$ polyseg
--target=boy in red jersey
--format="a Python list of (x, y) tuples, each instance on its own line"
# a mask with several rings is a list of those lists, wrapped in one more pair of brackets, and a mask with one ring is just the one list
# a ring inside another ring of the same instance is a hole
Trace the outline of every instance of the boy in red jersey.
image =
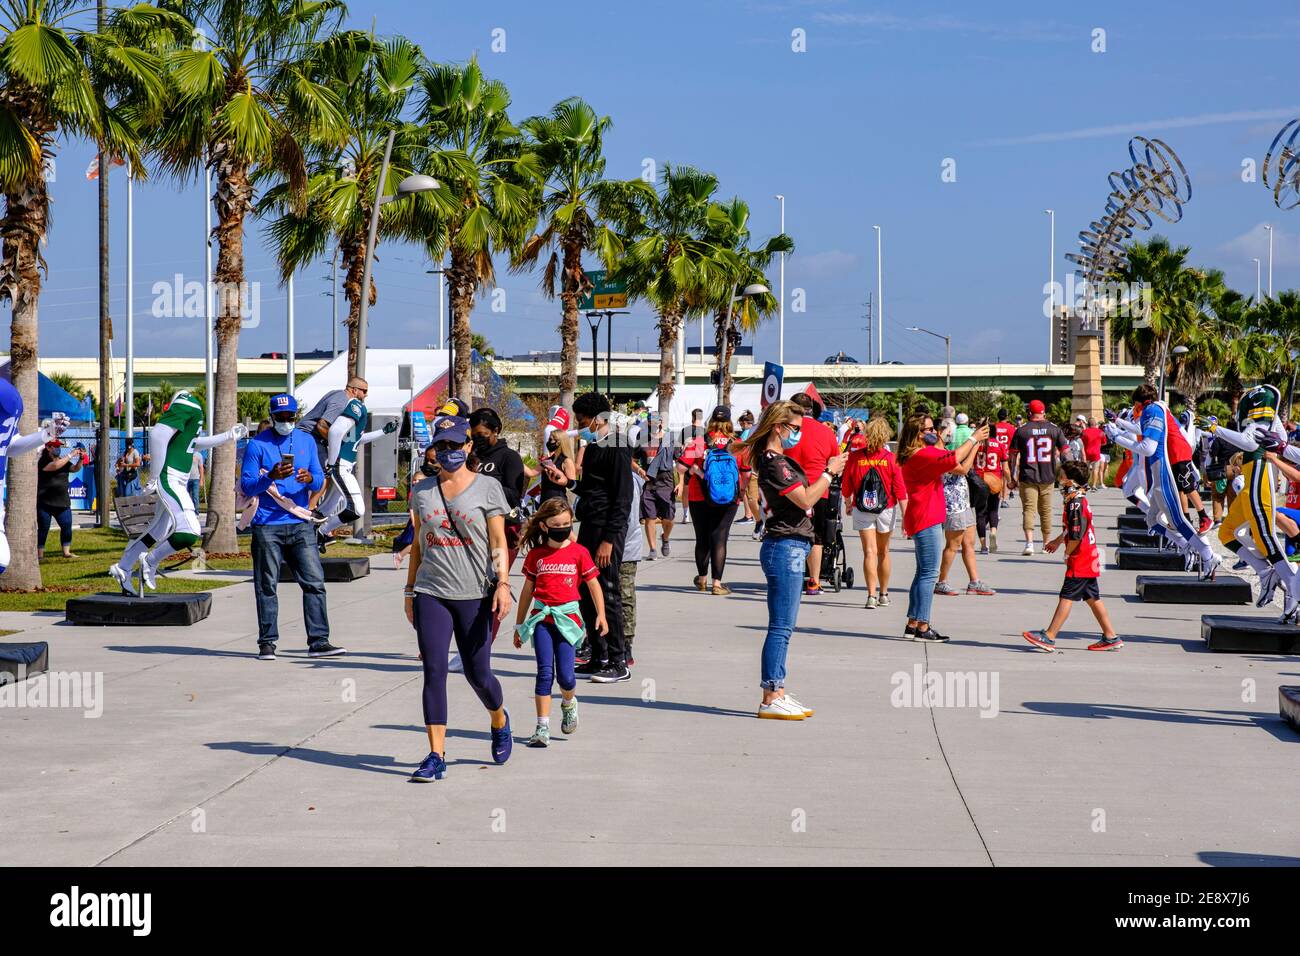
[(1070, 460), (1061, 466), (1059, 477), (1064, 503), (1063, 532), (1044, 545), (1046, 553), (1054, 553), (1064, 542), (1066, 572), (1057, 607), (1047, 629), (1022, 632), (1025, 639), (1040, 649), (1050, 652), (1055, 650), (1057, 635), (1068, 619), (1074, 601), (1082, 600), (1087, 603), (1102, 630), (1102, 639), (1088, 646), (1089, 651), (1118, 651), (1124, 644), (1114, 630), (1100, 596), (1098, 581), (1100, 570), (1100, 555), (1096, 542), (1091, 511), (1085, 492), (1089, 474), (1087, 462)]

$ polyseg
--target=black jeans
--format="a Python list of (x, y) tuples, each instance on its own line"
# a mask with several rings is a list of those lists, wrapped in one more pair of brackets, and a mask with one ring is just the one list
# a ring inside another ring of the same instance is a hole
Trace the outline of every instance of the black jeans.
[(38, 508), (38, 551), (43, 552), (45, 548), (46, 542), (52, 519), (58, 524), (60, 531), (60, 543), (63, 548), (70, 548), (72, 541), (72, 513), (70, 508), (65, 508), (59, 511), (48, 511), (43, 508)]
[(252, 525), (252, 551), (256, 607), (258, 623), (258, 643), (276, 643), (278, 639), (278, 585), (282, 563), (287, 561), (292, 568), (303, 596), (303, 607), (308, 646), (329, 639), (329, 628), (324, 577), (314, 530), (306, 521), (282, 524)]
[(726, 563), (728, 537), (738, 509), (738, 501), (724, 506), (707, 500), (689, 503), (689, 509), (695, 529), (696, 540), (694, 553), (697, 575), (706, 576), (711, 568), (713, 581), (721, 581)]
[(990, 491), (986, 496), (984, 507), (976, 509), (977, 536), (985, 539), (988, 529), (997, 529), (999, 525), (1000, 496)]
[[(622, 539), (614, 542), (609, 566), (600, 569), (599, 580), (601, 588), (608, 631), (606, 635), (600, 635), (595, 627), (595, 606), (588, 588), (584, 586), (580, 591), (581, 610), (592, 652), (590, 660), (615, 664), (624, 664), (626, 656), (620, 570), (624, 545)], [(584, 535), (588, 524), (584, 522), (580, 524), (577, 541), (591, 553), (594, 559), (601, 543), (599, 529), (590, 534)]]

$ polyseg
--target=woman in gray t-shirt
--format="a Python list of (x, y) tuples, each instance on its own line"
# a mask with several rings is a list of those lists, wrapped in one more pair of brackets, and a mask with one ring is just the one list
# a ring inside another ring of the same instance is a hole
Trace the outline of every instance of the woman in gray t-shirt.
[(411, 778), (418, 781), (440, 780), (446, 769), (444, 746), (448, 712), (446, 688), (449, 649), (453, 637), (463, 662), (465, 677), (491, 715), (491, 751), (494, 762), (504, 763), (511, 753), (511, 730), (500, 683), (492, 673), (490, 659), (493, 622), (511, 611), (512, 599), (508, 578), (505, 516), (510, 509), (500, 483), (466, 467), (470, 444), (467, 419), (442, 415), (434, 420), (432, 445), (440, 468), (438, 475), (422, 480), (413, 487), (411, 516), (416, 534), (404, 597), (407, 618), (415, 627), (424, 670), (423, 710), (431, 751)]

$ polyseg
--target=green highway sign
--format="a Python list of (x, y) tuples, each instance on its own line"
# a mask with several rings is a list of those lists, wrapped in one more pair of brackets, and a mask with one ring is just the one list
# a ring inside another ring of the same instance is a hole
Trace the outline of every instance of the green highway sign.
[(597, 311), (611, 309), (621, 309), (627, 306), (628, 300), (625, 283), (608, 280), (604, 270), (586, 272), (587, 278), (592, 282), (592, 290), (579, 301), (579, 309), (586, 311)]

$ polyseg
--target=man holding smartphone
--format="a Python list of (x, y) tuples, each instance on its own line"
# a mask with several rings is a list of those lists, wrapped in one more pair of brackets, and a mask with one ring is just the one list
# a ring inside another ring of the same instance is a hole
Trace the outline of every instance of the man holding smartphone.
[(311, 434), (294, 426), (298, 408), (294, 396), (284, 393), (272, 396), (270, 403), (272, 426), (250, 439), (242, 463), (240, 490), (247, 497), (258, 497), (258, 507), (252, 523), (252, 551), (258, 627), (258, 660), (275, 661), (278, 638), (278, 585), (282, 563), (288, 562), (303, 593), (303, 605), (309, 658), (342, 655), (346, 650), (330, 643), (324, 578), (313, 525), (307, 511), (312, 494), (323, 486), (324, 475)]

